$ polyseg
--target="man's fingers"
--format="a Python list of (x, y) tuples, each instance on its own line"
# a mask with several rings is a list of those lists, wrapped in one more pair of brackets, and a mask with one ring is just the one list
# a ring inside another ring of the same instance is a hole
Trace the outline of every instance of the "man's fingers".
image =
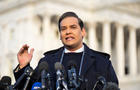
[(18, 54), (22, 54), (24, 52), (24, 48), (20, 48), (19, 52), (18, 53)]
[(29, 46), (26, 44), (25, 45), (24, 44), (20, 50), (19, 50), (18, 54), (21, 54), (25, 52), (29, 52), (28, 51)]
[(29, 46), (26, 44), (21, 47), (25, 49), (23, 50), (28, 50)]

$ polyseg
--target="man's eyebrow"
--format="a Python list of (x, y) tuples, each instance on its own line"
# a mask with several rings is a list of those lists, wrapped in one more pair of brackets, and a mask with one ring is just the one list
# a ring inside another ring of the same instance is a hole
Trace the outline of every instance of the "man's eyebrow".
[(67, 27), (65, 26), (59, 26), (62, 28), (63, 27)]
[(71, 24), (73, 25), (69, 25), (72, 26), (78, 26), (75, 24)]

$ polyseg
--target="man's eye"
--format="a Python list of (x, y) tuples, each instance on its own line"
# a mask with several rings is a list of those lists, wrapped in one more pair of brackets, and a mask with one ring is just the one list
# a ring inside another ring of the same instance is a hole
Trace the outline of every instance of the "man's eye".
[(74, 29), (77, 28), (75, 25), (70, 27)]
[(61, 27), (62, 32), (63, 30), (67, 30), (66, 29), (65, 27)]

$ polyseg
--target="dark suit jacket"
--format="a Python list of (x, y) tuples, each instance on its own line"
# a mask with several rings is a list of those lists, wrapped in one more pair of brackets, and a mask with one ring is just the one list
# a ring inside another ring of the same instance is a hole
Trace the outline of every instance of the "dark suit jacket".
[[(81, 76), (85, 78), (86, 80), (87, 78), (87, 82), (83, 82), (81, 85), (80, 90), (93, 90), (94, 85), (98, 79), (96, 79), (100, 76), (106, 77), (105, 78), (108, 83), (109, 82), (113, 82), (117, 84), (118, 84), (118, 80), (114, 70), (112, 66), (110, 59), (109, 61), (110, 56), (108, 54), (100, 52), (95, 51), (91, 49), (86, 45), (84, 43), (85, 49), (85, 53), (83, 65), (81, 73)], [(56, 73), (54, 66), (55, 62), (59, 62), (61, 57), (61, 55), (64, 49), (64, 47), (61, 47), (61, 48), (44, 53), (45, 57), (42, 58), (39, 62), (39, 63), (43, 61), (47, 61), (47, 62), (49, 65), (49, 73), (50, 73), (52, 77), (54, 77), (52, 81), (53, 81), (52, 86), (55, 87), (55, 74), (56, 76), (55, 71)], [(30, 89), (32, 85), (34, 82), (40, 81), (40, 73), (38, 69), (38, 66), (37, 66), (31, 79), (29, 87)], [(14, 73), (16, 80), (20, 77), (26, 67), (22, 69), (17, 72), (14, 72)], [(22, 87), (24, 83), (23, 82), (24, 82), (25, 78), (22, 82), (22, 84), (19, 85), (20, 89)], [(98, 89), (96, 90), (100, 90), (99, 88), (100, 88), (99, 86)], [(54, 88), (53, 88), (54, 90), (56, 89)]]

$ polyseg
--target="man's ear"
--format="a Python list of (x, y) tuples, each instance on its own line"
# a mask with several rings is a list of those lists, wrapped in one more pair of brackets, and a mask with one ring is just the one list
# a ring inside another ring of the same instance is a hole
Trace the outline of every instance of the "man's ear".
[(86, 31), (84, 27), (82, 29), (82, 36), (85, 37), (86, 35)]

